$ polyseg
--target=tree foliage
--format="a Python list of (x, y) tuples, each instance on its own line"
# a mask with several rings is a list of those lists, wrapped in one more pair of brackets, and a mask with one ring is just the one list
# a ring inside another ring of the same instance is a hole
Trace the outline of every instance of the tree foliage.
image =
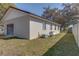
[(5, 12), (8, 8), (10, 6), (16, 7), (14, 6), (16, 5), (9, 3), (0, 3), (0, 21)]
[(64, 4), (63, 3), (64, 7), (62, 11), (62, 14), (64, 18), (65, 18), (67, 22), (73, 19), (73, 16), (77, 14), (77, 8), (75, 7), (71, 4)]
[(67, 4), (69, 3), (65, 4), (61, 4), (65, 7), (61, 10), (57, 8), (53, 8), (51, 9), (50, 7), (44, 8), (44, 11), (42, 17), (46, 18), (50, 20), (58, 23), (62, 25), (63, 26), (64, 26), (71, 20), (72, 20), (74, 15), (78, 14), (77, 9), (74, 5), (73, 7), (73, 4)]

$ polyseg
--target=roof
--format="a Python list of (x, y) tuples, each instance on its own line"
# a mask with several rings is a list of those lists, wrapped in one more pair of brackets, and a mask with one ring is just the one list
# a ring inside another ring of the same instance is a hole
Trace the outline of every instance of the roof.
[(30, 12), (19, 9), (14, 7), (10, 6), (6, 11), (2, 18), (0, 19), (2, 19), (10, 8), (15, 9), (22, 12), (29, 14), (33, 16), (37, 16), (36, 17), (41, 19), (42, 20), (55, 24), (59, 26), (60, 26), (60, 24), (53, 22), (49, 20), (37, 15)]

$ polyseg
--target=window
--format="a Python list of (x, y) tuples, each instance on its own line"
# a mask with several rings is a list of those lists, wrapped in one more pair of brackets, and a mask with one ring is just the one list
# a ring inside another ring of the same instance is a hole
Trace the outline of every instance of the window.
[(46, 30), (46, 23), (43, 23), (43, 30)]
[(13, 35), (14, 33), (14, 24), (7, 24), (7, 35)]

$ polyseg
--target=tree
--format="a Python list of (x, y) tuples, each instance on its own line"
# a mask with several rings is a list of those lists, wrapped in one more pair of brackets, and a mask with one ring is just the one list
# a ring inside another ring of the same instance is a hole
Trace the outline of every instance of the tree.
[(49, 6), (46, 8), (44, 8), (44, 11), (42, 17), (43, 17), (50, 20), (54, 22), (56, 22), (62, 25), (63, 25), (65, 21), (64, 22), (64, 17), (62, 15), (62, 10), (60, 10), (57, 8), (52, 8), (52, 10)]
[(10, 6), (16, 7), (15, 6), (15, 4), (7, 3), (0, 3), (0, 21), (3, 16), (5, 12), (8, 8)]
[(73, 4), (72, 4), (66, 3), (68, 4), (62, 4), (64, 7), (62, 11), (62, 15), (63, 15), (65, 21), (64, 25), (67, 25), (69, 21), (70, 22), (72, 19), (73, 21), (73, 16), (78, 14), (77, 9), (74, 5), (73, 7)]
[(44, 11), (42, 17), (46, 18), (52, 21), (54, 21), (55, 20), (57, 15), (58, 15), (58, 8), (53, 8), (52, 10), (49, 6), (46, 8), (44, 8)]
[(54, 22), (56, 22), (62, 25), (62, 26), (66, 26), (64, 25), (68, 24), (68, 22), (72, 20), (74, 15), (78, 14), (77, 8), (72, 4), (67, 3), (65, 4), (61, 4), (65, 7), (61, 10), (57, 8), (52, 8), (52, 10), (49, 6), (46, 8), (44, 8), (44, 11), (42, 17), (46, 18)]

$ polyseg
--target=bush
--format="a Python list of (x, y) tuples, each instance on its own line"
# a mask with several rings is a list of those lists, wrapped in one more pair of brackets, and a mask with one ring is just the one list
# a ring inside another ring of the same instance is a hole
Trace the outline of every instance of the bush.
[(53, 32), (51, 32), (53, 31), (49, 32), (49, 36), (52, 37), (53, 36)]

